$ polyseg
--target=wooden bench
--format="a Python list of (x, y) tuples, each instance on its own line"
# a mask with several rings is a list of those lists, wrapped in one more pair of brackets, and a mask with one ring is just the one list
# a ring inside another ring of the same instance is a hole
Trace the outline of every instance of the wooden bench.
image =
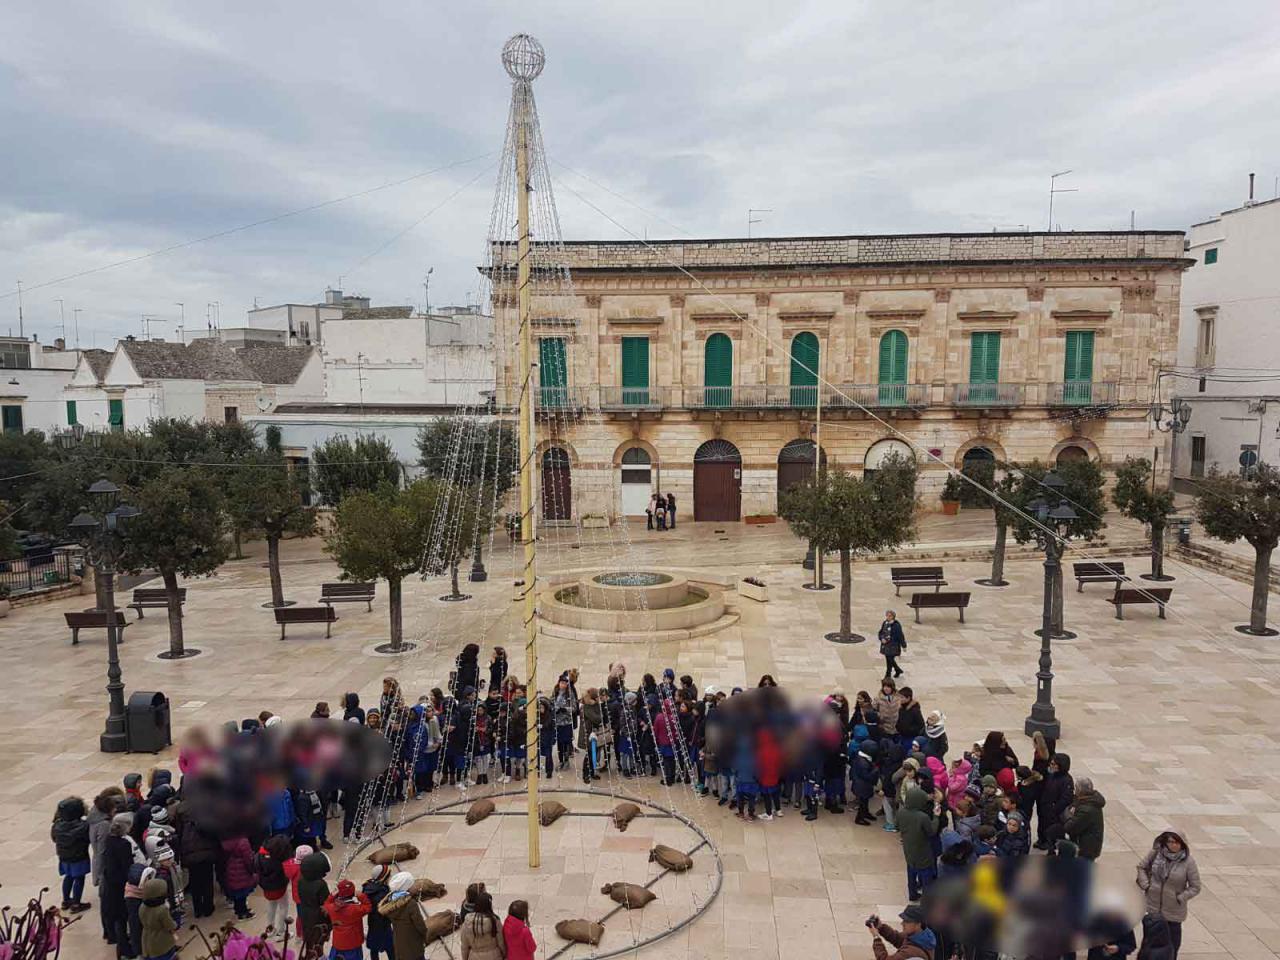
[(1078, 585), (1078, 592), (1082, 592), (1084, 583), (1113, 583), (1118, 589), (1121, 582), (1127, 582), (1129, 578), (1125, 574), (1125, 566), (1123, 562), (1084, 562), (1073, 564), (1073, 573)]
[(327, 605), (345, 602), (366, 602), (369, 611), (371, 611), (371, 604), (375, 594), (375, 582), (330, 582), (322, 584), (320, 603)]
[[(144, 618), (143, 610), (147, 608), (158, 609), (168, 609), (168, 595), (165, 589), (138, 588), (134, 590), (132, 603), (128, 604), (128, 608), (136, 609), (140, 620)], [(187, 588), (179, 588), (179, 604), (185, 604)]]
[[(81, 612), (68, 612), (64, 614), (67, 626), (72, 630), (72, 645), (78, 644), (78, 634), (81, 629), (108, 629), (111, 623), (106, 612), (89, 610)], [(117, 609), (114, 613), (114, 622), (117, 629), (117, 642), (123, 642), (124, 630), (128, 624), (124, 612)]]
[(891, 579), (895, 587), (895, 595), (900, 595), (901, 586), (913, 586), (917, 587), (934, 586), (936, 591), (940, 590), (940, 586), (947, 585), (941, 566), (935, 567), (891, 567)]
[(313, 623), (326, 623), (326, 638), (331, 637), (331, 624), (337, 620), (336, 612), (332, 606), (302, 607), (276, 607), (274, 611), (276, 623), (281, 626), (281, 640), (285, 639), (286, 626), (290, 624)]
[(969, 604), (971, 594), (967, 592), (937, 592), (930, 594), (917, 592), (913, 594), (908, 605), (915, 610), (915, 622), (920, 623), (920, 610), (932, 608), (956, 608), (959, 612), (960, 622), (964, 623), (964, 611)]
[(1116, 606), (1116, 619), (1123, 620), (1122, 610), (1125, 605), (1136, 604), (1153, 603), (1157, 605), (1159, 618), (1165, 619), (1165, 605), (1170, 599), (1172, 592), (1172, 588), (1157, 588), (1125, 589), (1117, 587), (1114, 596), (1107, 599)]

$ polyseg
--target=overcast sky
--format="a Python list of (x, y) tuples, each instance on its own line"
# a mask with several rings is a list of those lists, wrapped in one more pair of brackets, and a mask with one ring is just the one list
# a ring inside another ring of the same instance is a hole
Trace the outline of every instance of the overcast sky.
[[(116, 1), (5, 4), (0, 17), (0, 326), (17, 326), (16, 280), (24, 281), (27, 331), (55, 337), (63, 298), (69, 335), (76, 306), (85, 346), (140, 330), (143, 313), (163, 319), (152, 332), (171, 337), (184, 301), (189, 333), (204, 329), (207, 304), (220, 300), (223, 326), (238, 325), (252, 303), (313, 302), (337, 284), (381, 302), (422, 302), (422, 275), (432, 266), (431, 303), (462, 302), (475, 295), (510, 90), (498, 54), (508, 34), (529, 31), (547, 48), (547, 67), (535, 87), (566, 240), (625, 235), (569, 192), (571, 186), (639, 235), (742, 236), (750, 207), (772, 209), (753, 230), (775, 235), (1045, 228), (1050, 173), (1071, 168), (1054, 216), (1063, 229), (1128, 228), (1181, 228), (1245, 200), (1249, 171), (1258, 173), (1258, 197), (1271, 197), (1280, 171), (1280, 3), (1272, 1), (902, 3), (646, 0), (642, 4), (577, 0), (429, 2), (160, 4)], [(434, 175), (147, 260), (37, 289), (43, 282), (446, 166)]]

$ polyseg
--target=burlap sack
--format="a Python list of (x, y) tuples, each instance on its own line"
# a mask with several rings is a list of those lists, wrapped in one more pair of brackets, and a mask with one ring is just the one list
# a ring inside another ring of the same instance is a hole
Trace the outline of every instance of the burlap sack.
[(615, 825), (619, 830), (624, 832), (631, 821), (637, 817), (642, 816), (641, 808), (636, 804), (629, 802), (619, 803), (612, 811), (612, 818)]
[(468, 825), (473, 825), (481, 821), (494, 812), (495, 808), (494, 802), (489, 799), (478, 799), (469, 808), (466, 817), (466, 821)]
[(411, 843), (401, 842), (372, 852), (367, 857), (368, 862), (378, 865), (388, 865), (407, 862), (417, 858), (419, 854), (418, 848)]
[(588, 944), (594, 946), (599, 944), (604, 932), (604, 925), (583, 919), (558, 921), (555, 928), (558, 936), (568, 941)]
[(657, 862), (664, 868), (677, 872), (683, 872), (689, 870), (693, 864), (692, 858), (681, 851), (658, 843), (651, 850), (649, 857), (650, 862)]
[(553, 823), (560, 817), (567, 812), (567, 807), (557, 801), (552, 800), (550, 801), (544, 801), (539, 804), (539, 818), (540, 824), (544, 827), (550, 826)]
[(452, 910), (446, 910), (426, 916), (425, 921), (427, 929), (425, 943), (430, 944), (452, 934), (457, 924), (457, 915)]
[(657, 898), (652, 891), (640, 885), (623, 882), (616, 882), (602, 886), (601, 892), (607, 895), (617, 903), (629, 910), (642, 908)]
[(414, 881), (408, 890), (409, 894), (420, 900), (439, 898), (447, 896), (447, 889), (444, 884), (437, 883), (427, 878), (421, 878)]

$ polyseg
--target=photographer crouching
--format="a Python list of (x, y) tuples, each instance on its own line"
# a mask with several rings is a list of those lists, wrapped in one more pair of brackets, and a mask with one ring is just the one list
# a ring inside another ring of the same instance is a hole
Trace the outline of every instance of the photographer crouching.
[[(900, 932), (881, 922), (880, 917), (873, 915), (867, 919), (866, 925), (873, 937), (873, 950), (876, 960), (933, 960), (937, 942), (936, 935), (925, 926), (925, 913), (921, 907), (913, 904), (906, 907), (899, 915), (902, 922), (902, 928)], [(891, 955), (885, 946), (885, 940), (897, 949)]]

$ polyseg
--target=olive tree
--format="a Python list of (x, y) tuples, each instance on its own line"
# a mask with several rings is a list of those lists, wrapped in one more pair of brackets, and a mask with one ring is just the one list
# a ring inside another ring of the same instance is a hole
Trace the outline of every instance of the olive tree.
[(359, 492), (375, 491), (384, 485), (400, 486), (401, 466), (389, 441), (385, 437), (369, 434), (359, 434), (353, 439), (341, 434), (331, 437), (315, 447), (312, 452), (311, 462), (314, 485), (326, 504), (336, 507), (346, 496)]
[(315, 531), (315, 510), (306, 504), (306, 480), (299, 473), (291, 469), (283, 457), (269, 450), (260, 450), (243, 458), (235, 468), (229, 468), (224, 483), (227, 513), (236, 529), (261, 531), (268, 545), (268, 563), (272, 596), (271, 606), (285, 606), (280, 571), (279, 545), (286, 533), (305, 537)]
[(1151, 571), (1149, 579), (1159, 581), (1174, 579), (1164, 574), (1163, 567), (1165, 534), (1170, 516), (1175, 512), (1174, 496), (1171, 490), (1155, 490), (1152, 463), (1144, 458), (1126, 458), (1126, 462), (1117, 469), (1112, 499), (1120, 513), (1149, 527), (1151, 543)]
[(1256, 635), (1270, 635), (1276, 632), (1266, 626), (1272, 554), (1280, 540), (1280, 471), (1268, 464), (1258, 463), (1246, 477), (1220, 472), (1215, 468), (1198, 483), (1194, 506), (1195, 517), (1210, 537), (1229, 543), (1243, 538), (1253, 547), (1255, 554), (1250, 624), (1237, 630)]
[(891, 550), (914, 537), (917, 469), (914, 461), (891, 455), (872, 475), (858, 478), (842, 470), (831, 470), (810, 478), (784, 492), (780, 499), (780, 513), (796, 535), (813, 543), (816, 551), (838, 551), (841, 574), (839, 631), (829, 638), (843, 642), (856, 642), (864, 638), (853, 633), (851, 624), (852, 558), (856, 555)]

